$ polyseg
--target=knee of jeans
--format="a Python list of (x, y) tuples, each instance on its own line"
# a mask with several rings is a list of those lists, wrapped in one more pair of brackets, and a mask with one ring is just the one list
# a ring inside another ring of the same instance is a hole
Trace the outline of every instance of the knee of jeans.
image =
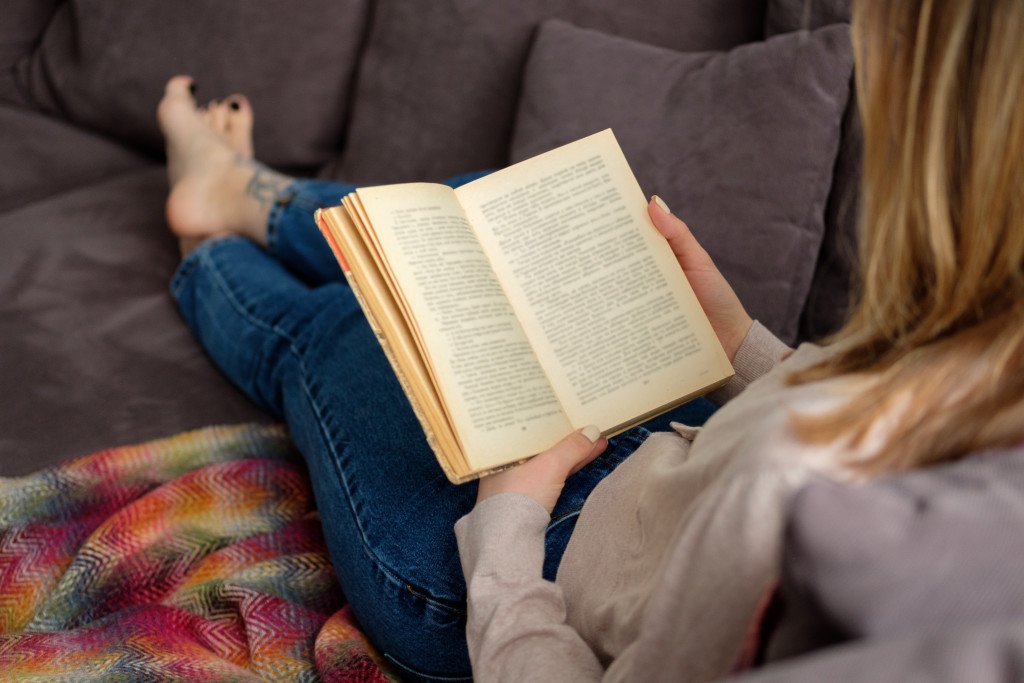
[(465, 609), (457, 610), (440, 606), (412, 590), (395, 577), (378, 576), (387, 590), (383, 592), (374, 591), (377, 595), (370, 605), (355, 595), (356, 600), (351, 603), (353, 610), (370, 639), (377, 647), (385, 659), (397, 670), (404, 680), (441, 681), (471, 680), (471, 671), (465, 635)]

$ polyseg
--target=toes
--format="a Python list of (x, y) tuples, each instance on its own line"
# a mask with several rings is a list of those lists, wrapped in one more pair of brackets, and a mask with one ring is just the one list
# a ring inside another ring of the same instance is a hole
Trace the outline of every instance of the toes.
[(229, 110), (227, 103), (215, 100), (212, 100), (207, 106), (208, 123), (213, 131), (222, 135), (226, 135), (228, 126)]
[(165, 131), (168, 125), (182, 117), (186, 117), (196, 111), (196, 103), (192, 92), (193, 80), (188, 76), (175, 76), (168, 81), (165, 87), (165, 94), (159, 104), (157, 112), (159, 122)]
[(165, 87), (165, 97), (185, 100), (190, 101), (193, 106), (195, 106), (194, 91), (194, 81), (191, 76), (183, 75), (178, 75), (169, 79)]
[(236, 152), (249, 156), (253, 155), (252, 141), (253, 111), (248, 99), (241, 95), (233, 95), (227, 99), (228, 108), (227, 139)]

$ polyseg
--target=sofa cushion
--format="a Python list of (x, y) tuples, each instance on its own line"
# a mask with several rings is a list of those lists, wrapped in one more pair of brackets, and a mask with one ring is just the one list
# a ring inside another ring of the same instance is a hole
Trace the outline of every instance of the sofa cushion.
[(0, 212), (5, 212), (24, 205), (134, 169), (145, 168), (151, 163), (145, 156), (122, 144), (59, 120), (28, 109), (0, 105), (0, 158), (4, 163), (0, 164)]
[(809, 648), (806, 634), (830, 633), (835, 642), (869, 637), (890, 639), (907, 634), (944, 631), (974, 624), (1024, 620), (1024, 576), (1020, 563), (1024, 549), (1024, 446), (1014, 449), (989, 452), (952, 464), (881, 479), (864, 486), (843, 485), (822, 479), (809, 484), (795, 497), (786, 531), (781, 588), (786, 612), (771, 649), (780, 656), (798, 654)]
[(161, 154), (164, 146), (153, 114), (168, 77), (184, 72), (195, 76), (202, 102), (241, 91), (250, 97), (257, 113), (256, 148), (261, 160), (276, 166), (309, 168), (317, 166), (336, 153), (346, 116), (350, 85), (366, 21), (368, 0), (311, 0), (298, 6), (285, 0), (192, 0), (186, 3), (157, 0), (66, 0), (50, 23), (37, 50), (17, 64), (14, 76), (20, 95), (26, 103)]
[(154, 165), (61, 194), (0, 216), (0, 373), (0, 451), (0, 476), (24, 474), (67, 457), (211, 424), (270, 419), (221, 377), (182, 323), (168, 291), (168, 283), (178, 260), (176, 243), (168, 231), (162, 214), (167, 191), (166, 169)]
[[(765, 0), (517, 0), (513, 2), (482, 2), (478, 0), (437, 0), (430, 2), (379, 0), (375, 5), (375, 20), (360, 70), (346, 150), (326, 174), (342, 179), (363, 182), (394, 182), (435, 179), (505, 164), (517, 97), (517, 87), (535, 26), (545, 18), (558, 17), (589, 27), (675, 49), (696, 50), (726, 49), (762, 37)], [(620, 85), (609, 81), (609, 89)]]
[(825, 209), (851, 70), (849, 36), (846, 26), (829, 27), (805, 36), (795, 34), (741, 47), (726, 53), (678, 53), (550, 20), (539, 33), (526, 70), (512, 148), (513, 160), (522, 159), (611, 126), (646, 193), (660, 195), (689, 225), (737, 291), (750, 313), (787, 342), (794, 341), (821, 239)]

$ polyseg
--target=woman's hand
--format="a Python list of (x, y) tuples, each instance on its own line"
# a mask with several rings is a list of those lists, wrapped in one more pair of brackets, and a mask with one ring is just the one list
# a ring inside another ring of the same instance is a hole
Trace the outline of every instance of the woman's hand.
[(667, 206), (659, 197), (653, 196), (647, 208), (655, 227), (667, 240), (680, 266), (683, 270), (728, 357), (732, 361), (753, 322), (732, 288), (719, 271), (706, 251), (702, 248), (685, 223), (670, 212)]
[(589, 426), (572, 433), (552, 447), (518, 466), (480, 479), (477, 503), (500, 493), (517, 493), (524, 494), (534, 499), (550, 513), (553, 509), (568, 477), (592, 461), (606, 449), (608, 441), (601, 436), (598, 427)]

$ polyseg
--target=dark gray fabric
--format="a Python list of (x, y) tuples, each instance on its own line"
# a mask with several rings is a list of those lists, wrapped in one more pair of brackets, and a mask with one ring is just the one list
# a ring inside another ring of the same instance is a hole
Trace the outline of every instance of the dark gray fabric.
[(358, 50), (367, 24), (367, 0), (309, 0), (298, 5), (286, 0), (193, 0), (186, 4), (161, 0), (67, 0), (52, 19), (37, 50), (17, 64), (15, 78), (21, 102), (111, 135), (157, 154), (164, 148), (154, 115), (166, 79), (182, 72), (196, 77), (202, 102), (241, 91), (251, 99), (259, 116), (255, 142), (258, 156), (269, 165), (312, 169), (336, 154), (343, 130)]
[[(504, 165), (515, 111), (519, 79), (535, 26), (545, 18), (553, 17), (660, 46), (684, 50), (724, 50), (762, 37), (765, 0), (517, 0), (513, 2), (481, 2), (477, 0), (437, 0), (430, 2), (380, 0), (375, 3), (375, 20), (359, 74), (347, 144), (343, 157), (324, 174), (362, 182), (394, 182), (443, 178), (454, 174)], [(612, 94), (619, 84), (610, 81), (607, 86)]]
[(808, 35), (795, 34), (721, 53), (679, 53), (551, 21), (540, 30), (527, 67), (512, 149), (513, 160), (523, 159), (609, 126), (613, 129), (645, 192), (660, 195), (689, 225), (734, 287), (750, 313), (787, 342), (794, 342), (822, 236), (824, 216), (851, 71), (851, 53), (846, 26), (826, 28)]
[(65, 191), (135, 169), (145, 168), (151, 162), (142, 155), (121, 144), (48, 116), (26, 109), (0, 105), (0, 212), (8, 211)]
[[(801, 317), (799, 339), (817, 341), (837, 331), (846, 320), (853, 294), (857, 290), (858, 264), (857, 251), (861, 169), (863, 144), (856, 102), (851, 98), (844, 115), (840, 146), (834, 169), (825, 217), (825, 230), (807, 301)], [(855, 89), (852, 82), (850, 97), (855, 98)]]
[(748, 674), (729, 679), (736, 683), (818, 683), (838, 681), (845, 683), (1017, 683), (1024, 679), (1024, 619), (1015, 618), (965, 626), (956, 626), (935, 632), (912, 633), (901, 637), (876, 638), (853, 643), (796, 659), (774, 664)]
[[(826, 229), (807, 304), (802, 317), (799, 336), (801, 340), (819, 340), (836, 331), (845, 322), (850, 296), (850, 290), (856, 274), (856, 231), (859, 203), (860, 164), (862, 148), (854, 89), (851, 78), (851, 95), (844, 118), (842, 137), (834, 171), (833, 186), (829, 197), (825, 223)], [(766, 36), (772, 36), (804, 29), (813, 29), (839, 22), (849, 22), (851, 17), (851, 0), (768, 0), (766, 15)]]
[[(33, 48), (61, 0), (4, 0), (0, 25), (0, 71), (5, 70)], [(0, 75), (0, 85), (5, 81)]]
[(21, 207), (0, 217), (0, 392), (5, 398), (0, 403), (0, 476), (24, 474), (73, 455), (163, 436), (199, 426), (268, 418), (221, 377), (182, 324), (168, 292), (168, 282), (178, 259), (176, 243), (164, 224), (163, 207), (167, 190), (164, 168), (155, 165)]
[(1024, 447), (976, 456), (953, 464), (882, 479), (868, 485), (850, 486), (819, 479), (806, 487), (795, 498), (786, 531), (781, 588), (785, 613), (769, 648), (773, 658), (798, 654), (823, 643), (803, 643), (805, 634), (828, 633), (833, 641), (867, 638), (889, 638), (921, 632), (944, 633), (963, 626), (1013, 620), (1019, 625), (1024, 616)]
[(851, 19), (851, 0), (768, 0), (765, 25), (767, 37), (799, 30), (810, 30), (836, 23), (849, 23)]

